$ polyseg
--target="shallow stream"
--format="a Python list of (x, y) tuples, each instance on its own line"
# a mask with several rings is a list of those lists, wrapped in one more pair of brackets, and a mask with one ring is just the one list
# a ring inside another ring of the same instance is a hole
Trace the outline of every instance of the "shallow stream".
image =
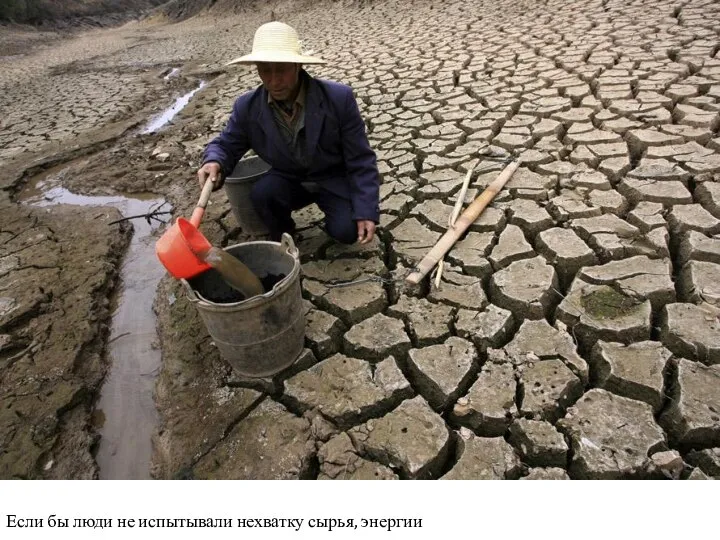
[[(154, 247), (156, 238), (152, 233), (167, 219), (167, 215), (160, 215), (158, 220), (132, 219), (134, 233), (120, 270), (121, 284), (116, 297), (107, 349), (109, 369), (92, 417), (101, 437), (96, 457), (102, 479), (150, 479), (151, 437), (157, 426), (158, 417), (153, 398), (155, 379), (161, 364), (161, 352), (157, 344), (156, 321), (152, 306), (158, 284), (165, 271), (155, 255)], [(124, 217), (146, 214), (162, 206), (161, 211), (170, 210), (170, 206), (154, 196), (133, 195), (129, 196), (87, 196), (75, 194), (62, 187), (64, 171), (39, 176), (20, 194), (19, 201), (36, 206), (46, 206), (62, 204), (85, 206), (111, 206), (117, 208)]]

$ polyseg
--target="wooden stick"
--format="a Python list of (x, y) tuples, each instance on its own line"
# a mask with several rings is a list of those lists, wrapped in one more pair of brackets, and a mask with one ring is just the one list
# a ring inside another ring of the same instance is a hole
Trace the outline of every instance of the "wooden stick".
[(460, 216), (454, 226), (445, 233), (426, 256), (419, 263), (416, 270), (406, 277), (406, 281), (411, 284), (418, 284), (447, 253), (462, 235), (481, 214), (488, 205), (501, 190), (519, 166), (519, 161), (512, 161), (500, 174), (471, 204)]
[[(452, 212), (449, 218), (448, 227), (451, 228), (454, 226), (456, 221), (462, 210), (462, 207), (473, 172), (477, 166), (482, 161), (479, 157), (468, 170), (462, 185)], [(435, 288), (439, 288), (441, 283), (444, 266), (444, 259), (442, 259), (438, 262), (435, 280)]]
[(437, 267), (437, 271), (435, 279), (435, 287), (437, 290), (440, 286), (442, 278), (442, 274), (444, 269), (444, 259), (441, 259), (438, 264)]

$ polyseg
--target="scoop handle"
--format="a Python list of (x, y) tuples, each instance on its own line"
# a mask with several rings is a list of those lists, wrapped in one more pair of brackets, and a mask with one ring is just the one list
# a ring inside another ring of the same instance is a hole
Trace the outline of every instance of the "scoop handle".
[(208, 202), (213, 189), (214, 183), (212, 179), (208, 178), (205, 183), (201, 192), (201, 195), (189, 221), (194, 227), (198, 227), (203, 216)]

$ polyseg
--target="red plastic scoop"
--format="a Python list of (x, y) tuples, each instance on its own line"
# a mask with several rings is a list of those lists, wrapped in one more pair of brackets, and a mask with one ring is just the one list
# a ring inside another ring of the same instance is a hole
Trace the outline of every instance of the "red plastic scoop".
[(188, 279), (212, 268), (195, 254), (209, 251), (211, 245), (198, 229), (213, 187), (213, 181), (209, 179), (205, 182), (199, 201), (189, 221), (181, 217), (168, 229), (156, 243), (156, 253), (160, 261), (171, 275), (178, 279)]

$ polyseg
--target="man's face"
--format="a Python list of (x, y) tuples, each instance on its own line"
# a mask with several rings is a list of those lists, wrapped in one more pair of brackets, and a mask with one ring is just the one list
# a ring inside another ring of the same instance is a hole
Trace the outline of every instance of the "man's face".
[(283, 101), (289, 99), (293, 94), (298, 84), (299, 78), (300, 64), (290, 63), (261, 62), (256, 64), (259, 76), (263, 84), (274, 100)]

